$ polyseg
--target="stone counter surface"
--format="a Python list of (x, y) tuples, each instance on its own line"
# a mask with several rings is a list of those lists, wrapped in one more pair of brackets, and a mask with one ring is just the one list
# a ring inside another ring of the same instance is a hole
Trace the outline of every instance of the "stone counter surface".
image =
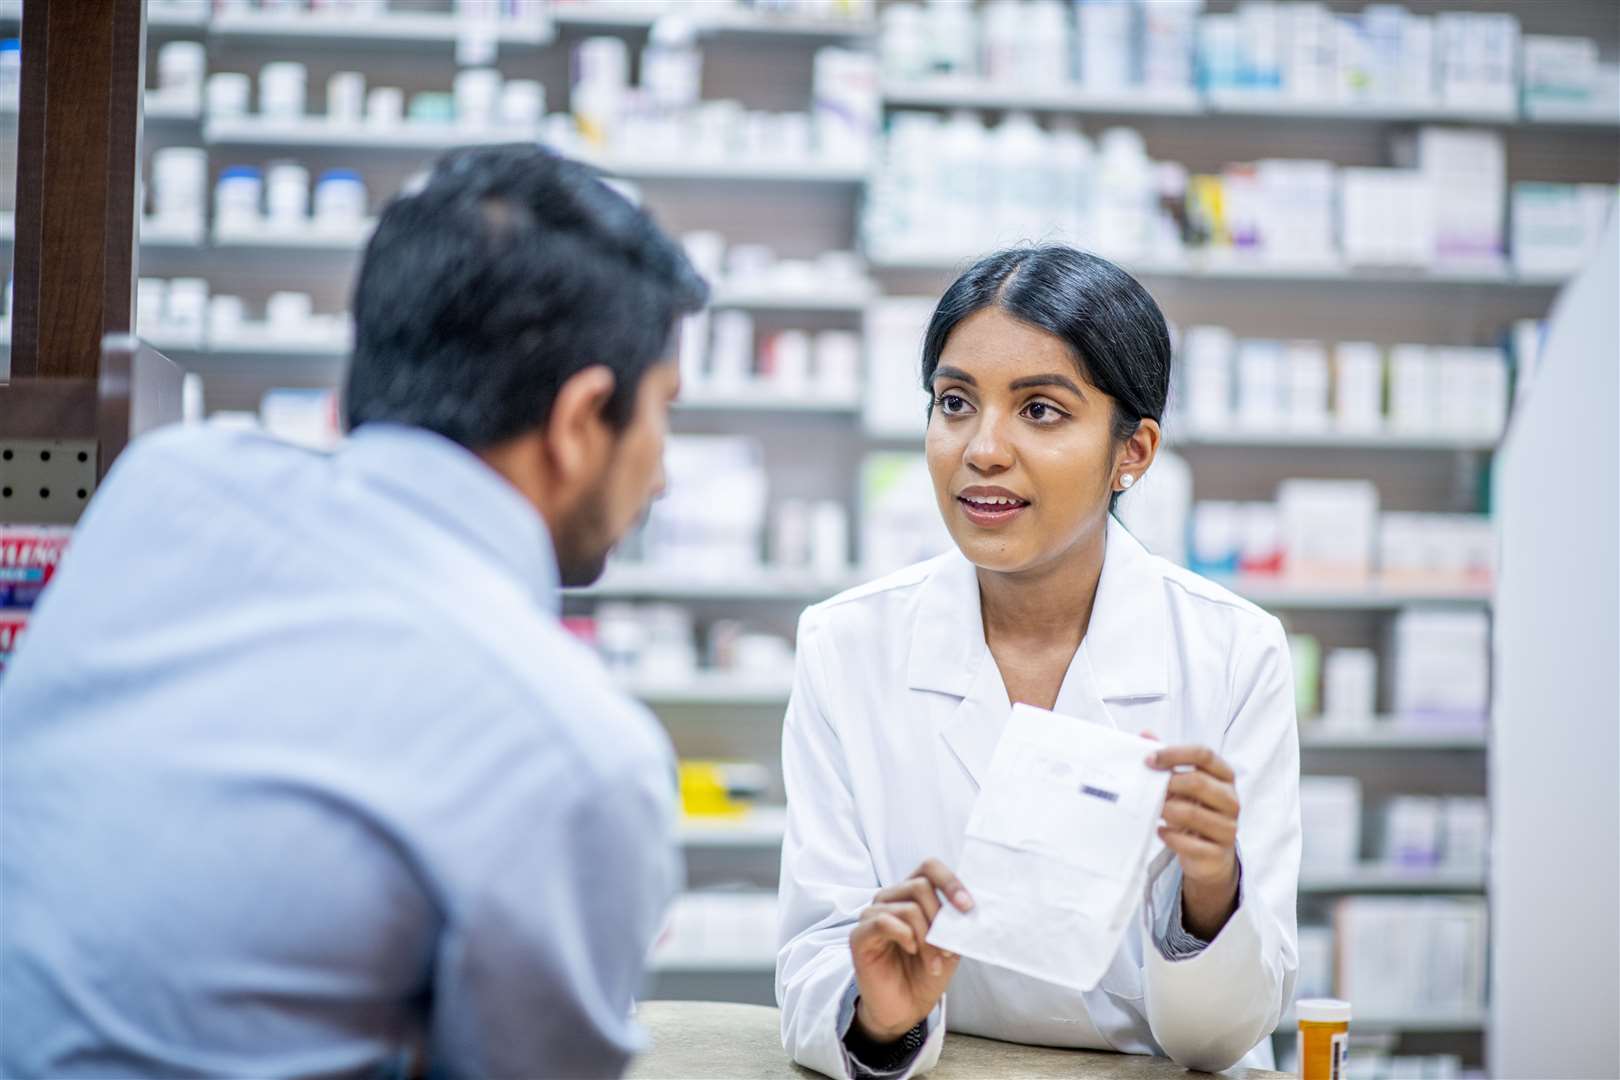
[[(777, 1009), (754, 1005), (685, 1001), (652, 1001), (640, 1003), (636, 1016), (649, 1033), (652, 1045), (632, 1063), (628, 1076), (637, 1080), (679, 1080), (747, 1078), (806, 1078), (820, 1075), (790, 1062), (781, 1046)], [(1166, 1058), (1027, 1046), (948, 1032), (940, 1063), (927, 1075), (933, 1080), (953, 1080), (1020, 1077), (1035, 1080), (1176, 1080), (1210, 1074), (1192, 1073)], [(1282, 1080), (1290, 1074), (1239, 1068), (1219, 1075), (1236, 1080)]]

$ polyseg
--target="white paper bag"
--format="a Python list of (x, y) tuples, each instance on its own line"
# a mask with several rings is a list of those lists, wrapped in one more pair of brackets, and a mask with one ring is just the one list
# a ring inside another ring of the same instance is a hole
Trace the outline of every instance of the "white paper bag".
[(971, 815), (957, 875), (976, 900), (974, 909), (965, 915), (947, 904), (935, 917), (927, 942), (970, 958), (1083, 991), (1094, 988), (1111, 963), (1141, 896), (1171, 773), (1150, 768), (1145, 759), (1162, 745), (1108, 726), (1019, 704), (1014, 707)]

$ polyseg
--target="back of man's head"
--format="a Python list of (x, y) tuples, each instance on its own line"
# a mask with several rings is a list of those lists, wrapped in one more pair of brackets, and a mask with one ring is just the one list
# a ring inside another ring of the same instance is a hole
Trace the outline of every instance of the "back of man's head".
[(677, 318), (703, 305), (708, 290), (678, 247), (646, 214), (600, 180), (594, 170), (534, 146), (513, 145), (458, 150), (441, 158), (421, 189), (398, 196), (386, 208), (365, 253), (353, 302), (357, 338), (344, 400), (349, 428), (369, 422), (392, 422), (431, 430), (473, 450), (486, 448), (545, 425), (559, 388), (576, 373), (595, 364), (611, 368), (617, 381), (604, 418), (621, 429), (630, 419), (643, 372), (666, 355)]

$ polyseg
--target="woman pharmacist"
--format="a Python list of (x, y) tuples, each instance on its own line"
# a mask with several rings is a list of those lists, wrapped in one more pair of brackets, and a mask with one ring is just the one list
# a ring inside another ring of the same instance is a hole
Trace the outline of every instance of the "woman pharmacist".
[[(1102, 258), (1052, 246), (1008, 250), (980, 260), (950, 287), (936, 307), (923, 346), (923, 377), (932, 397), (925, 449), (938, 503), (957, 550), (846, 593), (804, 614), (783, 749), (788, 811), (781, 884), (777, 986), (785, 1046), (797, 1062), (832, 1076), (908, 1077), (934, 1065), (948, 1029), (1007, 1041), (1166, 1055), (1192, 1069), (1271, 1065), (1269, 1036), (1291, 998), (1297, 963), (1295, 898), (1300, 852), (1297, 737), (1290, 663), (1280, 623), (1222, 588), (1150, 554), (1109, 514), (1119, 494), (1140, 480), (1158, 450), (1170, 372), (1170, 340), (1158, 306), (1135, 280)], [(1153, 853), (1172, 852), (1098, 987), (1083, 993), (945, 953), (922, 941), (941, 903), (971, 908), (973, 883), (953, 875), (968, 816), (1014, 701), (1081, 717), (1100, 708), (1118, 729), (1163, 740), (1153, 766), (1174, 772)]]

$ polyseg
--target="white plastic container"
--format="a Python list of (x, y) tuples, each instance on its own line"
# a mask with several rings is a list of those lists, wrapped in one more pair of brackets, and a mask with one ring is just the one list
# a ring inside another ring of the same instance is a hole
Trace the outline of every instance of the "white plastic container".
[(366, 94), (366, 124), (376, 127), (392, 127), (402, 123), (404, 115), (404, 94), (402, 89), (395, 87), (374, 87)]
[(207, 180), (207, 152), (200, 147), (164, 147), (154, 152), (152, 162), (152, 211), (154, 218), (165, 222), (200, 221), (205, 212)]
[(788, 396), (798, 396), (804, 393), (809, 384), (811, 352), (809, 335), (800, 330), (783, 330), (768, 339), (763, 350), (763, 369), (776, 392)]
[(719, 390), (737, 391), (751, 379), (753, 367), (754, 326), (752, 318), (747, 313), (738, 311), (721, 311), (713, 316), (713, 337), (710, 374), (713, 385)]
[(275, 61), (264, 65), (260, 70), (259, 83), (259, 112), (263, 117), (276, 119), (297, 119), (303, 117), (306, 111), (307, 69), (301, 62)]
[(208, 304), (208, 282), (200, 278), (177, 278), (170, 281), (167, 292), (164, 322), (166, 335), (178, 341), (198, 344), (202, 342)]
[(225, 168), (215, 186), (215, 227), (221, 233), (256, 229), (261, 221), (261, 206), (263, 194), (263, 179), (259, 168), (248, 166), (235, 166)]
[(583, 40), (575, 49), (571, 105), (582, 138), (587, 145), (597, 149), (605, 149), (611, 145), (623, 111), (628, 81), (629, 59), (625, 40), (614, 37), (594, 37)]
[(833, 500), (821, 500), (814, 504), (811, 513), (811, 569), (820, 577), (832, 579), (847, 573), (850, 565), (848, 512), (843, 503)]
[(335, 73), (327, 80), (326, 103), (326, 117), (329, 123), (350, 125), (359, 124), (363, 118), (366, 92), (364, 74), (357, 72), (345, 71)]
[(267, 329), (272, 339), (287, 340), (296, 338), (304, 332), (313, 312), (313, 301), (309, 293), (284, 291), (272, 294), (266, 304), (266, 317)]
[(496, 68), (476, 67), (458, 70), (453, 82), (453, 92), (457, 121), (463, 127), (478, 129), (493, 126), (496, 120), (502, 85), (502, 76)]
[(692, 107), (700, 98), (702, 55), (697, 47), (695, 29), (691, 21), (676, 15), (665, 15), (654, 22), (641, 57), (641, 85), (646, 102), (653, 109), (666, 112), (677, 112)]
[(317, 227), (329, 229), (345, 229), (358, 227), (367, 214), (367, 192), (359, 173), (346, 169), (333, 169), (323, 173), (314, 190), (314, 216)]
[(269, 168), (266, 180), (267, 223), (275, 227), (300, 227), (306, 224), (309, 214), (310, 180), (307, 168), (296, 163), (278, 162)]
[(157, 58), (158, 92), (164, 101), (178, 108), (201, 110), (206, 72), (206, 49), (200, 41), (170, 41), (159, 47)]
[(239, 335), (244, 318), (244, 305), (241, 297), (232, 295), (215, 295), (209, 300), (207, 321), (209, 342), (216, 346), (229, 341)]
[(206, 108), (208, 116), (218, 119), (241, 117), (249, 112), (251, 93), (251, 80), (246, 74), (231, 72), (219, 72), (208, 77), (206, 85)]
[(543, 86), (539, 81), (524, 79), (514, 79), (506, 81), (502, 88), (499, 107), (499, 122), (503, 127), (528, 129), (537, 128), (542, 121), (545, 111), (545, 95)]
[(978, 34), (972, 6), (957, 0), (930, 0), (924, 16), (928, 46), (929, 74), (966, 76), (976, 74)]
[(817, 333), (814, 342), (815, 387), (821, 396), (836, 399), (854, 399), (859, 392), (859, 372), (860, 336), (850, 331), (828, 330)]

